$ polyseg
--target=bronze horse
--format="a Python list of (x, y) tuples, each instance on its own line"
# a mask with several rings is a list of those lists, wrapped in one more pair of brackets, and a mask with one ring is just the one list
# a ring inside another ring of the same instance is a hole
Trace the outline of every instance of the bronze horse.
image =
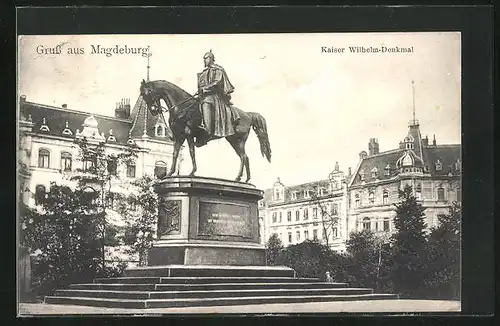
[[(162, 99), (166, 103), (169, 114), (168, 122), (173, 134), (174, 142), (173, 162), (167, 176), (170, 176), (175, 173), (179, 151), (185, 140), (187, 140), (192, 163), (192, 170), (189, 176), (194, 176), (197, 169), (195, 154), (195, 139), (200, 133), (199, 128), (202, 118), (199, 108), (199, 102), (197, 97), (191, 95), (177, 86), (164, 80), (150, 81), (141, 80), (140, 93), (147, 105), (149, 112), (154, 116), (161, 112), (162, 108), (160, 101)], [(260, 143), (261, 154), (271, 163), (271, 150), (267, 132), (266, 122), (263, 116), (258, 113), (252, 112), (245, 112), (237, 108), (232, 107), (239, 112), (240, 118), (238, 123), (235, 127), (235, 133), (225, 137), (240, 158), (240, 167), (239, 172), (235, 180), (240, 181), (243, 174), (243, 167), (246, 167), (246, 174), (247, 178), (245, 182), (249, 181), (251, 176), (250, 171), (249, 159), (245, 151), (245, 144), (250, 132), (251, 127), (255, 131)]]

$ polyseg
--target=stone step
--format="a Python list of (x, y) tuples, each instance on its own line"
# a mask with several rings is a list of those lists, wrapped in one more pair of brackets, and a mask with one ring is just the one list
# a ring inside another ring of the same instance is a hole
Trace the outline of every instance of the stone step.
[(66, 297), (81, 297), (104, 298), (131, 299), (168, 299), (191, 298), (217, 298), (240, 297), (256, 297), (279, 296), (304, 296), (331, 295), (348, 295), (371, 294), (373, 293), (372, 289), (362, 288), (329, 288), (309, 289), (258, 289), (236, 290), (219, 290), (197, 291), (118, 291), (96, 290), (77, 290), (73, 289), (67, 290), (57, 290), (55, 295)]
[(293, 269), (283, 266), (232, 266), (210, 265), (165, 265), (163, 266), (149, 266), (128, 268), (124, 271), (124, 275), (130, 277), (214, 277), (294, 277), (295, 273)]
[(196, 284), (103, 284), (99, 283), (81, 284), (74, 284), (70, 285), (70, 289), (91, 290), (131, 291), (176, 291), (189, 290), (193, 291), (198, 290), (215, 290), (262, 289), (271, 289), (275, 288), (282, 289), (324, 288), (347, 288), (347, 283), (334, 283), (312, 282), (279, 283), (271, 283), (218, 283)]
[(160, 283), (165, 284), (195, 284), (218, 283), (280, 283), (313, 282), (320, 282), (320, 279), (309, 278), (279, 277), (115, 277), (111, 278), (98, 278), (94, 280), (94, 283), (107, 284), (156, 284)]
[(398, 295), (392, 294), (357, 294), (355, 295), (325, 295), (303, 296), (274, 296), (236, 297), (214, 298), (191, 298), (169, 299), (151, 299), (143, 300), (121, 299), (99, 298), (74, 297), (54, 296), (49, 296), (45, 297), (45, 302), (52, 304), (63, 304), (93, 306), (123, 308), (158, 308), (179, 307), (202, 306), (239, 305), (275, 303), (295, 303), (318, 302), (341, 301), (381, 300), (398, 299)]

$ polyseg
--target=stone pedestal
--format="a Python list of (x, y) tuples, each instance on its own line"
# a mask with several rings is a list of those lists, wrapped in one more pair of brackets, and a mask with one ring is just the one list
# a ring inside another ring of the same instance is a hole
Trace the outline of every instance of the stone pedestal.
[(159, 196), (158, 239), (154, 244), (148, 255), (148, 266), (165, 265), (230, 265), (265, 266), (265, 248), (259, 242), (258, 202), (263, 196), (263, 192), (252, 185), (245, 183), (212, 178), (178, 176), (167, 178), (157, 183), (155, 189)]

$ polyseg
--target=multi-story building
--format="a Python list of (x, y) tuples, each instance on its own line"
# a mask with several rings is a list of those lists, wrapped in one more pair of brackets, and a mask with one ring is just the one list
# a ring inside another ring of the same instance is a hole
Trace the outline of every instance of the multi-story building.
[(334, 171), (330, 175), (329, 179), (292, 186), (285, 186), (278, 177), (271, 190), (265, 190), (265, 196), (262, 210), (264, 211), (264, 238), (266, 242), (272, 234), (277, 234), (284, 245), (297, 244), (309, 239), (317, 239), (339, 251), (345, 250), (345, 244), (343, 240), (347, 231), (346, 218), (347, 207), (346, 198), (347, 187), (345, 176), (336, 163)]
[[(321, 225), (316, 213), (312, 212), (313, 219), (306, 219), (310, 211), (321, 206), (338, 205), (338, 225), (334, 225), (328, 243), (335, 251), (343, 251), (350, 234), (368, 228), (380, 236), (389, 236), (394, 229), (395, 203), (399, 202), (399, 189), (403, 189), (405, 185), (411, 185), (415, 196), (425, 209), (427, 227), (437, 226), (439, 214), (447, 213), (453, 201), (461, 201), (461, 149), (460, 144), (438, 145), (435, 137), (430, 145), (428, 137), (422, 138), (417, 119), (409, 122), (409, 132), (397, 149), (380, 152), (378, 140), (374, 138), (369, 140), (368, 151), (360, 151), (358, 165), (352, 174), (350, 167), (346, 178), (336, 167), (328, 180), (322, 180), (301, 185), (285, 187), (279, 180), (267, 191), (262, 206), (265, 228), (265, 242), (274, 233), (278, 234), (284, 245), (297, 244), (308, 238), (315, 237), (314, 232), (325, 244), (327, 241), (321, 231)], [(313, 192), (318, 193), (319, 197), (310, 197)]]
[[(19, 136), (18, 157), (20, 168), (18, 173), (21, 198), (20, 199), (29, 206), (34, 206), (38, 198), (45, 195), (53, 182), (57, 184), (76, 185), (70, 178), (82, 172), (90, 162), (81, 161), (79, 145), (74, 141), (85, 136), (89, 144), (104, 144), (105, 152), (116, 154), (126, 152), (129, 146), (134, 145), (137, 156), (134, 161), (115, 166), (113, 171), (109, 170), (115, 177), (111, 178), (106, 202), (108, 208), (110, 223), (123, 226), (124, 222), (117, 213), (113, 214), (113, 193), (127, 194), (127, 185), (133, 180), (148, 174), (160, 177), (166, 174), (171, 162), (173, 144), (170, 138), (171, 132), (162, 114), (153, 117), (148, 111), (144, 101), (140, 95), (132, 110), (128, 99), (123, 99), (116, 105), (114, 117), (87, 113), (83, 111), (69, 109), (64, 103), (61, 108), (27, 101), (26, 96), (21, 96), (19, 104)], [(94, 183), (88, 186), (95, 188)]]
[(369, 152), (362, 151), (359, 155), (359, 162), (351, 179), (348, 186), (349, 220), (349, 231), (357, 231), (368, 229), (381, 234), (394, 231), (393, 220), (395, 213), (394, 203), (399, 202), (399, 190), (408, 185), (412, 186), (413, 194), (425, 209), (426, 223), (429, 228), (437, 225), (439, 214), (447, 213), (453, 201), (461, 201), (461, 148), (459, 144), (443, 145), (438, 145), (435, 136), (431, 145), (427, 136), (422, 139), (418, 120), (412, 120), (409, 124), (408, 134), (400, 144), (399, 148), (379, 153), (379, 145), (377, 140), (372, 138), (369, 142)]

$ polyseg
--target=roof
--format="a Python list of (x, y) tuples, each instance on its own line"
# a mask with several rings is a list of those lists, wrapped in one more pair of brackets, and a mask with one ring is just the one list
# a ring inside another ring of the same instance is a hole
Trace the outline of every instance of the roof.
[(164, 125), (166, 129), (166, 136), (173, 135), (169, 127), (164, 118), (163, 114), (159, 114), (154, 116), (148, 111), (146, 103), (140, 94), (137, 100), (131, 113), (131, 118), (133, 122), (130, 132), (130, 137), (141, 137), (145, 134), (150, 137), (155, 139), (162, 140), (166, 140), (162, 137), (157, 137), (155, 131), (155, 126), (159, 123)]
[[(31, 114), (31, 119), (34, 124), (33, 131), (38, 132), (43, 123), (43, 118), (50, 130), (47, 134), (58, 136), (73, 138), (78, 128), (82, 132), (84, 120), (92, 115), (97, 120), (99, 132), (104, 133), (106, 138), (108, 137), (111, 129), (116, 139), (117, 143), (126, 144), (129, 137), (129, 132), (132, 121), (123, 119), (84, 112), (29, 102), (21, 102), (20, 108), (21, 116), (28, 118)], [(66, 127), (66, 122), (68, 123), (68, 127), (72, 132), (73, 136), (71, 135), (66, 136), (61, 133)]]
[[(364, 181), (367, 182), (373, 181), (377, 179), (382, 180), (389, 179), (394, 176), (393, 172), (395, 171), (396, 167), (396, 163), (398, 159), (402, 156), (405, 151), (404, 149), (396, 149), (369, 156), (363, 159), (358, 169), (355, 173), (352, 183), (352, 186), (360, 184), (362, 182), (359, 176), (361, 171), (364, 171)], [(376, 177), (372, 177), (372, 173), (371, 172), (374, 167), (377, 167), (378, 173)], [(391, 169), (391, 173), (388, 177), (385, 173), (385, 168), (389, 165)]]
[[(370, 156), (363, 159), (358, 169), (355, 173), (351, 186), (361, 185), (360, 172), (364, 170), (364, 182), (370, 182), (376, 180), (384, 180), (393, 178), (396, 173), (396, 163), (401, 156), (405, 153), (406, 149), (397, 149)], [(431, 176), (444, 176), (450, 173), (457, 174), (454, 164), (461, 156), (461, 146), (457, 144), (452, 145), (424, 146), (422, 148), (424, 158), (424, 162)], [(442, 162), (442, 171), (436, 171), (436, 163), (438, 159)], [(388, 164), (391, 168), (390, 176), (385, 174), (385, 168)], [(378, 175), (374, 177), (371, 172), (375, 166), (378, 170)]]
[[(273, 189), (266, 189), (265, 191), (264, 200), (268, 203), (275, 205), (280, 205), (293, 203), (298, 202), (311, 200), (311, 197), (305, 197), (304, 190), (311, 190), (310, 196), (319, 187), (324, 189), (323, 197), (331, 195), (329, 185), (330, 187), (330, 182), (327, 178), (323, 180), (321, 180), (300, 184), (286, 187), (284, 186), (284, 202), (271, 202), (272, 198), (272, 193)], [(292, 193), (296, 192), (296, 197), (292, 200)], [(334, 192), (339, 192), (340, 189), (335, 189)]]

